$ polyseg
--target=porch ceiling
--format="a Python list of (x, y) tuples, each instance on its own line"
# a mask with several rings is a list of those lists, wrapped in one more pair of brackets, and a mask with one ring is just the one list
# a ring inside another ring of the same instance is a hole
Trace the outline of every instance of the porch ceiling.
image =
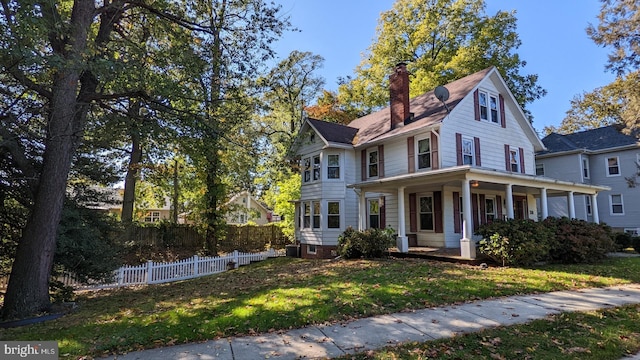
[(500, 171), (473, 167), (467, 165), (448, 168), (414, 173), (379, 179), (348, 185), (348, 187), (373, 192), (395, 192), (398, 188), (403, 187), (409, 190), (414, 187), (427, 188), (440, 188), (444, 186), (460, 187), (465, 179), (473, 182), (477, 182), (478, 186), (471, 189), (504, 191), (506, 185), (512, 185), (513, 192), (532, 194), (539, 194), (542, 188), (546, 188), (548, 196), (559, 196), (564, 195), (568, 192), (573, 192), (577, 194), (594, 194), (611, 188), (607, 187), (562, 181), (546, 177)]

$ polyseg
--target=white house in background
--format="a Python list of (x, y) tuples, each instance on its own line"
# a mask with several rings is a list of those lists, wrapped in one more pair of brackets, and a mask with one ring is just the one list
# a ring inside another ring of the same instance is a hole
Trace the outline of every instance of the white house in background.
[[(600, 205), (596, 211), (589, 196), (580, 196), (575, 198), (575, 217), (586, 220), (591, 220), (596, 216), (603, 222), (611, 226), (616, 230), (628, 232), (636, 235), (640, 234), (640, 187), (630, 188), (626, 179), (634, 176), (638, 171), (640, 164), (640, 143), (635, 135), (626, 135), (621, 132), (622, 127), (614, 125), (565, 135), (555, 133), (551, 133), (542, 140), (547, 150), (536, 153), (536, 172), (542, 175), (583, 184), (603, 184), (612, 189), (598, 193), (597, 200)], [(549, 214), (555, 216), (569, 216), (569, 211), (564, 201), (549, 201)]]
[(269, 209), (262, 203), (256, 199), (247, 191), (242, 191), (231, 198), (225, 205), (228, 210), (225, 216), (226, 224), (242, 225), (250, 221), (260, 225), (264, 225), (273, 221), (277, 220), (270, 209)]
[(491, 67), (446, 85), (448, 92), (437, 99), (432, 91), (409, 100), (409, 76), (405, 64), (399, 64), (390, 78), (390, 107), (354, 120), (348, 126), (310, 119), (306, 120), (295, 143), (297, 155), (301, 158), (301, 198), (296, 200), (296, 238), (301, 244), (302, 257), (334, 257), (338, 236), (349, 226), (361, 229), (372, 227), (392, 227), (397, 233), (397, 246), (400, 251), (407, 252), (410, 246), (459, 248), (463, 258), (475, 258), (475, 230), (481, 224), (504, 218), (537, 218), (536, 198), (540, 198), (540, 212), (544, 218), (548, 213), (547, 198), (559, 196), (574, 208), (575, 194), (588, 195), (593, 201), (592, 208), (597, 209), (596, 193), (609, 188), (573, 181), (558, 180), (535, 175), (535, 153), (545, 149), (496, 68)]

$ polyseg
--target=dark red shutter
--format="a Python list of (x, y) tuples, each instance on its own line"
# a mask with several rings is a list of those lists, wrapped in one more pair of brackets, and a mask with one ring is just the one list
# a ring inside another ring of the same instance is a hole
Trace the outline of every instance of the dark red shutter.
[(510, 160), (510, 149), (509, 145), (505, 144), (504, 146), (505, 152), (505, 159), (506, 171), (511, 171)]
[(479, 91), (476, 89), (473, 94), (474, 102), (474, 112), (475, 120), (480, 121), (480, 117), (479, 100)]
[(411, 137), (407, 138), (407, 143), (408, 165), (408, 173), (414, 173), (415, 171), (415, 152), (414, 141), (414, 137)]
[(501, 126), (504, 128), (506, 128), (506, 117), (505, 112), (504, 97), (500, 94), (499, 93), (499, 98), (500, 116)]
[(496, 198), (496, 205), (497, 217), (500, 221), (501, 220), (503, 219), (502, 208), (502, 201), (501, 196), (497, 195)]
[(474, 137), (475, 158), (476, 166), (481, 166), (481, 159), (480, 144), (480, 140), (478, 137)]
[(460, 208), (460, 199), (459, 192), (453, 192), (453, 204), (454, 226), (454, 233), (461, 233), (461, 229)]
[(410, 232), (417, 232), (417, 211), (416, 206), (417, 208), (416, 199), (416, 195), (415, 193), (411, 193), (410, 195), (409, 193), (409, 216)]
[(477, 194), (473, 194), (471, 195), (472, 201), (472, 211), (471, 216), (472, 214), (472, 220), (473, 228), (474, 232), (478, 230), (479, 226), (478, 219), (477, 220), (478, 208), (478, 196)]
[(379, 214), (380, 218), (380, 228), (385, 230), (386, 226), (386, 200), (384, 196), (380, 198)]
[(439, 168), (439, 149), (438, 138), (435, 133), (432, 132), (431, 135), (430, 145), (431, 147), (431, 169), (435, 170)]
[(366, 150), (361, 150), (361, 177), (362, 181), (365, 181), (367, 178), (367, 167)]
[(457, 165), (462, 165), (463, 163), (462, 150), (462, 137), (460, 133), (456, 133), (456, 153)]
[(378, 148), (378, 177), (380, 178), (384, 177), (384, 145), (379, 145)]
[(519, 148), (520, 160), (520, 164), (521, 168), (520, 171), (521, 173), (525, 173), (525, 161), (524, 152), (523, 148)]
[(480, 207), (480, 221), (482, 225), (486, 224), (486, 209), (485, 194), (481, 194), (479, 195)]
[(443, 233), (443, 222), (442, 199), (442, 191), (437, 191), (433, 193), (434, 205), (434, 229), (435, 233)]

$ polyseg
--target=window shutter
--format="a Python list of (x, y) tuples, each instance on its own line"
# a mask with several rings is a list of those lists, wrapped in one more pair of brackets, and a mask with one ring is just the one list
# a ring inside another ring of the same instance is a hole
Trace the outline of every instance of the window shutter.
[(442, 191), (437, 191), (433, 193), (434, 205), (434, 229), (435, 233), (443, 233), (443, 224), (442, 201)]
[(486, 224), (486, 211), (485, 194), (481, 194), (479, 195), (480, 207), (480, 221), (482, 225)]
[(431, 149), (431, 166), (432, 170), (439, 169), (439, 149), (438, 138), (435, 133), (432, 132), (431, 135), (430, 143)]
[(379, 214), (380, 218), (380, 229), (385, 229), (386, 227), (386, 200), (384, 196), (380, 198)]
[(497, 216), (499, 220), (501, 220), (503, 219), (502, 208), (502, 201), (501, 196), (497, 195), (496, 198), (496, 206)]
[(365, 181), (367, 178), (367, 168), (366, 149), (362, 150), (361, 151), (361, 177), (362, 181)]
[(461, 229), (460, 208), (460, 199), (459, 192), (453, 192), (453, 204), (454, 226), (454, 233), (461, 233)]
[(478, 207), (478, 195), (476, 194), (471, 194), (472, 202), (472, 220), (473, 228), (474, 232), (478, 230), (479, 226), (477, 216), (479, 210)]
[(410, 232), (417, 232), (417, 222), (416, 195), (415, 193), (411, 193), (410, 195), (409, 193), (409, 216)]
[(499, 101), (500, 119), (502, 128), (506, 128), (506, 118), (505, 111), (504, 98), (500, 93), (499, 96)]
[(462, 150), (462, 137), (460, 133), (456, 133), (456, 153), (457, 165), (462, 165), (463, 163)]
[(474, 102), (474, 112), (475, 120), (480, 121), (479, 99), (479, 91), (476, 89), (473, 94)]
[(407, 142), (408, 164), (408, 173), (414, 173), (415, 171), (415, 152), (414, 141), (414, 137), (411, 137), (407, 138)]
[(520, 162), (520, 171), (521, 173), (525, 173), (525, 161), (524, 152), (523, 148), (519, 148)]
[(384, 145), (379, 145), (378, 148), (378, 177), (380, 178), (384, 177)]
[(510, 148), (508, 144), (506, 144), (504, 145), (505, 153), (505, 161), (506, 171), (511, 171), (510, 162)]
[(481, 159), (480, 144), (480, 140), (478, 137), (474, 137), (475, 158), (476, 167), (477, 166), (481, 166)]

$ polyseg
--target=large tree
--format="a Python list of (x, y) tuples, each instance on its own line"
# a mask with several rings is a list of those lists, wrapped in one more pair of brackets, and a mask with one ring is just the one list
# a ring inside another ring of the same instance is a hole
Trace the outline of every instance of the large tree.
[(445, 84), (491, 66), (496, 66), (503, 76), (520, 105), (526, 108), (526, 104), (545, 95), (546, 91), (537, 84), (537, 74), (524, 75), (520, 72), (526, 64), (515, 51), (522, 44), (516, 31), (516, 18), (514, 13), (500, 11), (492, 16), (485, 14), (485, 0), (397, 0), (391, 10), (382, 13), (376, 31), (376, 38), (355, 70), (355, 75), (342, 80), (339, 90), (340, 98), (349, 103), (358, 111), (367, 112), (388, 104), (388, 76), (398, 62), (406, 62), (408, 69), (413, 76), (410, 86), (411, 97), (433, 90), (436, 86)]

